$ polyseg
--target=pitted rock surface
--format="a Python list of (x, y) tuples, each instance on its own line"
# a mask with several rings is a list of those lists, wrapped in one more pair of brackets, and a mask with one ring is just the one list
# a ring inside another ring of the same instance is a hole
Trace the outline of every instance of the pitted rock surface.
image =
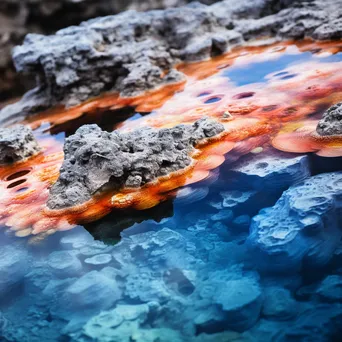
[(324, 136), (337, 135), (342, 135), (342, 102), (341, 102), (334, 105), (327, 110), (324, 114), (317, 127), (317, 131), (320, 135)]
[[(88, 19), (106, 15), (112, 15), (130, 9), (140, 11), (165, 8), (185, 5), (189, 1), (183, 0), (101, 0), (94, 1), (90, 0), (56, 0), (52, 1), (48, 0), (2, 0), (0, 3), (0, 47), (1, 51), (0, 58), (0, 101), (13, 97), (21, 95), (24, 91), (35, 85), (31, 78), (16, 74), (12, 61), (11, 52), (14, 46), (21, 44), (26, 34), (30, 33), (51, 34), (62, 28), (73, 25), (77, 25), (83, 21)], [(211, 1), (202, 1), (209, 3)]]
[(250, 228), (250, 234), (248, 238), (248, 244), (254, 259), (260, 270), (278, 273), (294, 273), (303, 267), (316, 269), (325, 265), (331, 260), (342, 236), (342, 232), (340, 224), (342, 216), (340, 196), (342, 188), (342, 172), (319, 174), (307, 179), (302, 183), (291, 187), (284, 193), (273, 207), (263, 209), (253, 218)]
[(64, 149), (65, 159), (60, 170), (60, 177), (51, 189), (48, 205), (51, 209), (58, 209), (68, 207), (82, 203), (88, 200), (97, 192), (108, 186), (114, 189), (119, 189), (123, 187), (139, 187), (160, 177), (185, 168), (191, 164), (192, 159), (190, 155), (197, 143), (220, 133), (224, 130), (223, 125), (207, 118), (203, 118), (190, 125), (180, 125), (173, 128), (160, 130), (149, 128), (141, 129), (124, 134), (116, 131), (111, 133), (103, 131), (96, 125), (85, 125), (78, 129), (75, 134), (66, 139)]
[(18, 125), (11, 128), (0, 128), (0, 164), (10, 164), (27, 158), (39, 152), (40, 148), (33, 134), (31, 129), (27, 127), (22, 125)]
[[(106, 91), (117, 91), (127, 97), (169, 82), (180, 81), (184, 76), (173, 67), (179, 62), (201, 60), (224, 53), (231, 47), (255, 38), (269, 36), (281, 39), (288, 38), (301, 39), (307, 37), (318, 39), (341, 39), (341, 19), (342, 9), (340, 1), (330, 0), (297, 1), (251, 0), (226, 0), (209, 6), (197, 3), (193, 3), (185, 7), (151, 11), (144, 13), (129, 11), (117, 15), (94, 19), (59, 31), (55, 35), (49, 36), (29, 34), (22, 45), (14, 49), (14, 62), (18, 71), (34, 76), (38, 75), (37, 87), (44, 101), (40, 102), (46, 108), (57, 104), (74, 105)], [(23, 101), (5, 108), (0, 114), (1, 120), (18, 115), (24, 115), (35, 110), (27, 107), (28, 96)]]

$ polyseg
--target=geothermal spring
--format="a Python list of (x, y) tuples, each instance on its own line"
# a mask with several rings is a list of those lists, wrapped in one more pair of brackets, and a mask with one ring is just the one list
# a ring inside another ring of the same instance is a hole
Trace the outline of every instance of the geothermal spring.
[(16, 0), (11, 6), (5, 0), (0, 10), (3, 50), (0, 125), (0, 342), (342, 342), (342, 2), (338, 0), (287, 1), (257, 0), (193, 2), (189, 1), (122, 2), (58, 1), (53, 8), (44, 0), (22, 5), (28, 15), (20, 22)]

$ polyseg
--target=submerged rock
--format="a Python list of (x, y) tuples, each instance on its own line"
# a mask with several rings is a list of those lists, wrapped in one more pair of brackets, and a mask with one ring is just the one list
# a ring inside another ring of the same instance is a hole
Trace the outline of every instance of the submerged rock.
[(10, 246), (1, 246), (0, 253), (0, 300), (3, 300), (5, 295), (15, 286), (21, 282), (28, 271), (29, 268), (28, 263), (28, 257), (27, 252), (17, 247), (15, 247), (8, 245)]
[(98, 312), (101, 310), (110, 308), (120, 297), (122, 292), (119, 288), (117, 281), (108, 276), (103, 270), (99, 272), (94, 270), (86, 274), (79, 278), (64, 291), (60, 299), (60, 303), (57, 310), (54, 313), (58, 316), (67, 318), (73, 315), (77, 316), (81, 311), (86, 312)]
[(228, 281), (225, 288), (219, 289), (222, 291), (214, 295), (214, 299), (217, 304), (221, 305), (223, 310), (227, 316), (227, 326), (232, 329), (238, 331), (245, 331), (254, 325), (259, 318), (263, 300), (261, 289), (257, 281), (252, 278), (245, 277), (240, 279), (235, 279)]
[(124, 134), (115, 131), (111, 133), (103, 131), (96, 125), (84, 125), (72, 136), (66, 139), (64, 149), (65, 159), (60, 171), (60, 177), (51, 189), (48, 205), (51, 209), (58, 209), (73, 206), (87, 201), (97, 192), (108, 186), (114, 189), (125, 187), (137, 188), (160, 177), (185, 168), (191, 164), (192, 160), (190, 155), (197, 143), (220, 133), (224, 130), (223, 125), (213, 120), (204, 118), (191, 125), (180, 125), (173, 128), (160, 130), (148, 128), (134, 131)]
[(290, 291), (284, 288), (272, 286), (265, 289), (264, 294), (265, 298), (262, 311), (263, 315), (271, 320), (290, 320), (288, 319), (296, 315), (298, 310), (297, 303), (292, 297)]
[[(142, 333), (139, 328), (148, 320), (148, 316), (153, 314), (158, 309), (158, 304), (152, 302), (147, 304), (133, 305), (119, 305), (114, 309), (110, 311), (104, 311), (90, 319), (84, 326), (80, 337), (78, 337), (77, 341), (85, 341), (90, 339), (95, 341), (112, 342), (127, 342), (135, 340), (140, 340), (138, 334)], [(156, 339), (147, 340), (150, 341), (160, 341), (167, 341), (163, 339), (161, 340), (156, 335)]]
[(271, 272), (295, 272), (300, 270), (304, 263), (307, 268), (315, 268), (325, 265), (332, 257), (339, 244), (342, 234), (342, 230), (340, 224), (342, 220), (340, 195), (342, 191), (342, 172), (336, 172), (319, 175), (309, 178), (302, 183), (287, 190), (273, 207), (261, 210), (252, 220), (248, 241), (257, 267), (261, 270)]
[(243, 215), (255, 216), (261, 208), (273, 205), (285, 190), (287, 190), (290, 186), (299, 183), (311, 175), (309, 159), (306, 155), (293, 156), (292, 154), (277, 151), (273, 149), (268, 149), (258, 154), (249, 154), (242, 157), (231, 165), (223, 166), (226, 179), (225, 179), (228, 189), (220, 192), (222, 207), (233, 211), (235, 217)]
[(323, 118), (319, 121), (317, 128), (317, 132), (321, 135), (325, 136), (336, 135), (341, 135), (342, 133), (342, 102), (341, 102), (332, 106), (323, 114)]
[(317, 291), (318, 296), (323, 300), (321, 301), (342, 303), (342, 276), (338, 275), (330, 275), (325, 278), (322, 282)]
[(10, 164), (19, 161), (23, 160), (39, 152), (40, 148), (33, 134), (31, 129), (27, 127), (22, 125), (18, 125), (11, 128), (0, 128), (0, 164)]
[[(333, 0), (317, 0), (308, 2), (261, 0), (252, 1), (244, 0), (237, 2), (226, 0), (209, 6), (196, 3), (184, 7), (143, 13), (128, 11), (118, 15), (94, 19), (87, 22), (58, 31), (55, 35), (49, 36), (34, 34), (27, 35), (23, 45), (14, 49), (14, 62), (18, 71), (37, 76), (43, 107), (48, 107), (57, 104), (74, 105), (107, 91), (116, 91), (125, 96), (130, 96), (166, 83), (180, 81), (184, 76), (173, 67), (181, 61), (203, 60), (226, 52), (230, 47), (258, 37), (276, 36), (280, 39), (285, 38), (301, 39), (307, 37), (318, 39), (340, 39), (341, 24), (339, 3)], [(1, 114), (2, 120), (15, 115), (24, 115), (33, 111), (37, 106), (33, 104), (31, 109), (25, 103), (21, 102), (6, 108)]]

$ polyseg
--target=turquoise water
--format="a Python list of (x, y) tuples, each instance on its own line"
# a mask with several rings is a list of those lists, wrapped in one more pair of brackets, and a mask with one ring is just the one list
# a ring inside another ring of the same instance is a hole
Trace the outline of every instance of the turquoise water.
[[(17, 238), (3, 227), (0, 231), (0, 341), (34, 342), (39, 341), (121, 342), (138, 341), (223, 341), (342, 341), (342, 172), (342, 159), (282, 153), (266, 146), (260, 153), (251, 153), (236, 160), (233, 150), (222, 166), (212, 172), (208, 179), (180, 190), (176, 198), (146, 211), (116, 211), (97, 222), (65, 232), (58, 232), (43, 239)], [(289, 65), (302, 63), (312, 59), (312, 54), (308, 52), (294, 55), (285, 55), (275, 60), (250, 64), (246, 67), (232, 66), (225, 74), (234, 82), (240, 85), (263, 81), (268, 73), (281, 73)], [(342, 61), (342, 53), (323, 59), (331, 62)], [(284, 73), (277, 77), (289, 77)]]

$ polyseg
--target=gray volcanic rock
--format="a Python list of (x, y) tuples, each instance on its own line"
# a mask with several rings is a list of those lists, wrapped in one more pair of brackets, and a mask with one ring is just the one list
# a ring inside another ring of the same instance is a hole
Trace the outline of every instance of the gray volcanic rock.
[(336, 104), (331, 107), (324, 113), (323, 117), (318, 124), (317, 128), (317, 132), (321, 135), (323, 136), (336, 135), (341, 135), (342, 133), (342, 102)]
[(183, 169), (190, 165), (192, 160), (190, 154), (196, 144), (208, 138), (221, 133), (224, 129), (223, 125), (207, 118), (203, 118), (190, 125), (180, 125), (173, 128), (159, 130), (150, 128), (146, 128), (123, 134), (116, 131), (110, 133), (103, 131), (96, 125), (85, 125), (78, 129), (75, 134), (66, 139), (64, 147), (65, 160), (60, 170), (60, 177), (51, 189), (48, 205), (51, 209), (58, 209), (79, 204), (88, 200), (97, 192), (107, 186), (116, 189), (123, 187), (139, 187), (160, 177), (175, 171)]
[(81, 22), (88, 19), (106, 15), (112, 15), (130, 9), (141, 11), (186, 5), (185, 4), (190, 1), (184, 0), (100, 0), (95, 1), (89, 0), (8, 0), (0, 0), (0, 7), (0, 102), (12, 97), (21, 95), (24, 91), (33, 87), (35, 78), (26, 77), (23, 75), (16, 74), (12, 61), (11, 52), (14, 46), (22, 43), (26, 34), (31, 33), (51, 34), (62, 28), (72, 25), (77, 25)]
[(27, 158), (39, 152), (40, 148), (30, 128), (22, 125), (18, 125), (11, 128), (0, 128), (0, 164), (10, 164)]
[[(32, 34), (27, 36), (22, 46), (15, 48), (13, 57), (17, 70), (38, 77), (38, 87), (41, 91), (45, 107), (61, 104), (71, 106), (107, 91), (117, 91), (126, 97), (163, 84), (182, 80), (182, 74), (173, 68), (177, 62), (201, 60), (224, 53), (231, 47), (254, 38), (267, 36), (300, 39), (307, 37), (318, 39), (337, 39), (340, 35), (341, 18), (342, 11), (339, 0), (315, 0), (307, 2), (292, 0), (286, 1), (264, 0), (242, 0), (238, 2), (234, 0), (227, 0), (208, 6), (196, 2), (184, 7), (143, 13), (128, 11), (117, 15), (94, 19), (59, 31), (55, 35), (47, 36)], [(35, 110), (16, 104), (1, 112), (0, 116), (3, 121), (7, 116), (24, 115)]]

